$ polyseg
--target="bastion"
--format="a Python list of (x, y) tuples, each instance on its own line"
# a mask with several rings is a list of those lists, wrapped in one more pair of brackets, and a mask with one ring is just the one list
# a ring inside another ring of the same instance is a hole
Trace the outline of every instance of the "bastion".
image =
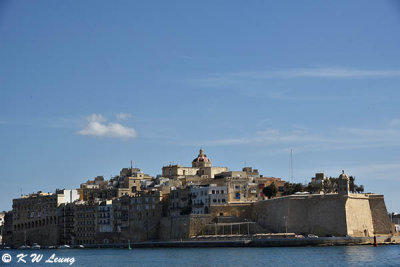
[(383, 195), (371, 194), (341, 194), (333, 193), (331, 194), (308, 194), (294, 195), (255, 202), (253, 208), (253, 219), (262, 226), (272, 232), (291, 232), (305, 234), (315, 234), (319, 236), (341, 236), (364, 237), (379, 235), (386, 235), (390, 234), (391, 225), (389, 217), (388, 217)]

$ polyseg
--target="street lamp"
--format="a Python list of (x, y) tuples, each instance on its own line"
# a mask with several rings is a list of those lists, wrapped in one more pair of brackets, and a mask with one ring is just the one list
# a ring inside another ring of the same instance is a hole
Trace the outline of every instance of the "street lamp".
[(288, 227), (288, 221), (287, 223), (288, 216), (284, 216), (283, 218), (285, 219), (285, 225), (286, 231), (286, 235), (287, 237)]

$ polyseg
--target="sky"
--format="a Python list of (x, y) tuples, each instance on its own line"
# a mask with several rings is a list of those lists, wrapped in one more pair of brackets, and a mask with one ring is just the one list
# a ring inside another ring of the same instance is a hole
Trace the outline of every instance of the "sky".
[[(400, 4), (395, 1), (103, 1), (12, 1), (2, 0), (0, 7), (0, 210), (11, 210), (13, 198), (36, 191), (53, 192), (58, 188), (78, 188), (80, 184), (99, 175), (110, 178), (133, 161), (134, 166), (151, 175), (161, 174), (162, 166), (174, 163), (190, 167), (201, 146), (214, 166), (225, 166), (232, 170), (240, 170), (245, 166), (252, 166), (265, 176), (272, 176), (299, 183), (308, 183), (317, 171), (336, 178), (344, 170), (369, 192), (384, 194), (388, 211), (400, 212), (400, 109), (399, 105), (400, 91)], [(290, 175), (290, 153), (293, 149), (293, 179)]]

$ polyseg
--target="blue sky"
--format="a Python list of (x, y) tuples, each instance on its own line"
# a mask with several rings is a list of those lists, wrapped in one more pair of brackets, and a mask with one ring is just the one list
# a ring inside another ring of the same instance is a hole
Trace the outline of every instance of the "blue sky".
[(2, 1), (0, 5), (0, 200), (0, 210), (10, 210), (13, 198), (39, 190), (52, 192), (57, 188), (77, 188), (81, 183), (98, 175), (108, 178), (133, 161), (135, 166), (152, 175), (160, 174), (162, 166), (173, 162), (189, 166), (201, 145), (215, 166), (226, 166), (233, 170), (241, 169), (245, 164), (259, 169), (265, 176), (289, 178), (290, 149), (293, 149), (294, 182), (308, 182), (315, 172), (324, 171), (329, 176), (337, 176), (342, 169), (356, 177), (356, 183), (365, 185), (366, 192), (384, 193), (388, 210), (400, 212), (399, 176), (400, 172), (400, 110), (399, 106), (400, 58), (400, 5), (394, 1), (364, 1), (75, 1)]

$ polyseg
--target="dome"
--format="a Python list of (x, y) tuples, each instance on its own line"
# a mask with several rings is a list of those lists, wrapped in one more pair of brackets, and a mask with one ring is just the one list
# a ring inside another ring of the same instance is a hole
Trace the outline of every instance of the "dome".
[(344, 170), (342, 170), (342, 173), (339, 177), (339, 179), (344, 179), (349, 180), (349, 179), (348, 175), (344, 173)]
[(209, 166), (211, 166), (211, 162), (209, 158), (204, 154), (202, 149), (200, 149), (199, 154), (192, 162), (192, 167)]
[(203, 152), (203, 151), (201, 148), (198, 156), (199, 157), (197, 157), (191, 162), (211, 162)]

